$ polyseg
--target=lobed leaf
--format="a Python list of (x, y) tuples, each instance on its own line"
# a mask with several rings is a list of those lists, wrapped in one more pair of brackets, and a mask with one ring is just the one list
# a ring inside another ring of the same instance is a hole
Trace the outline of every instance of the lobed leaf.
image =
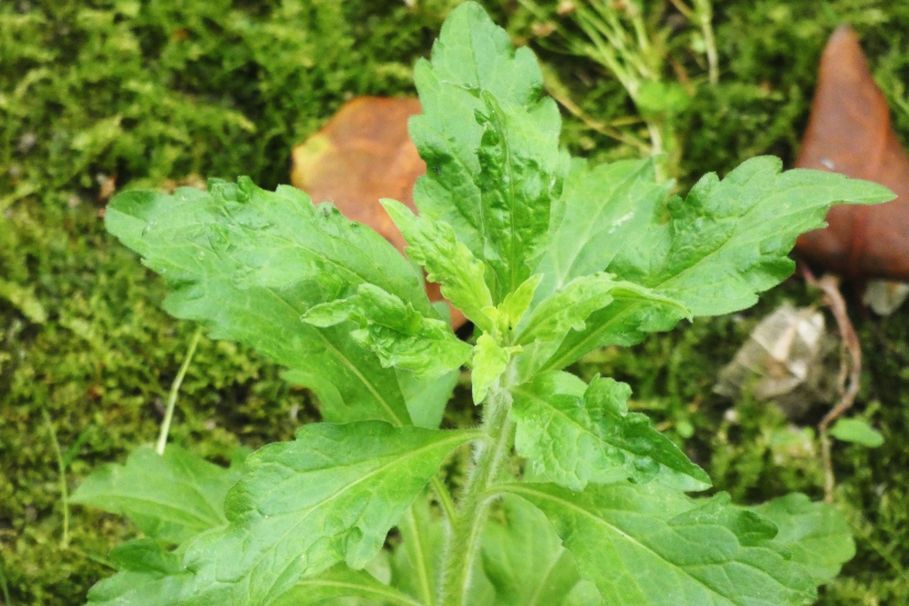
[(474, 3), (464, 3), (450, 14), (432, 51), (431, 61), (418, 61), (414, 75), (424, 114), (411, 118), (410, 134), (429, 170), (415, 183), (414, 200), (423, 216), (450, 224), (461, 241), (493, 270), (485, 278), (496, 303), (531, 275), (548, 231), (550, 204), (559, 195), (568, 166), (568, 155), (559, 149), (560, 116), (555, 102), (544, 95), (542, 75), (533, 53), (527, 48), (514, 49), (505, 31), (493, 24), (482, 8)]
[(422, 375), (436, 377), (462, 365), (470, 357), (471, 347), (456, 337), (447, 322), (442, 319), (427, 317), (416, 311), (412, 305), (381, 289), (370, 284), (361, 284), (354, 295), (313, 306), (302, 317), (303, 321), (317, 327), (324, 328), (350, 321), (359, 327), (350, 333), (353, 338), (375, 354), (384, 368), (396, 367)]
[(314, 206), (302, 191), (283, 186), (272, 192), (261, 189), (245, 178), (234, 184), (214, 181), (207, 192), (184, 187), (169, 195), (146, 191), (130, 191), (117, 195), (106, 211), (107, 229), (141, 256), (146, 265), (166, 278), (173, 290), (165, 301), (165, 309), (177, 318), (203, 321), (212, 337), (242, 342), (289, 369), (288, 378), (310, 387), (319, 398), (325, 419), (336, 421), (376, 419), (398, 424), (408, 423), (410, 417), (393, 369), (383, 368), (379, 358), (352, 337), (348, 326), (320, 328), (303, 323), (299, 318), (313, 306), (351, 296), (365, 283), (405, 301), (426, 318), (437, 318), (423, 290), (420, 275), (395, 249), (376, 233), (344, 218), (329, 205)]
[(96, 470), (83, 481), (71, 497), (71, 502), (91, 506), (126, 517), (132, 521), (148, 536), (163, 542), (180, 543), (204, 531), (224, 524), (226, 520), (223, 505), (225, 496), (238, 477), (237, 470), (219, 467), (175, 445), (169, 445), (162, 457), (148, 446), (139, 447), (130, 454), (125, 464), (107, 464)]
[(654, 428), (645, 414), (627, 412), (627, 400), (631, 392), (627, 385), (610, 379), (597, 378), (589, 386), (573, 375), (557, 372), (540, 375), (531, 383), (515, 388), (512, 416), (516, 424), (515, 447), (518, 454), (527, 459), (527, 473), (533, 480), (553, 482), (574, 490), (583, 490), (589, 483), (606, 484), (628, 480), (644, 483), (652, 480), (680, 490), (703, 490), (711, 485), (709, 477), (670, 440)]
[(485, 281), (486, 267), (456, 236), (452, 227), (443, 221), (432, 221), (423, 216), (416, 216), (405, 205), (393, 200), (383, 200), (382, 204), (407, 241), (407, 253), (411, 259), (425, 267), (429, 280), (440, 284), (442, 294), (469, 319), (486, 332), (493, 332), (493, 327), (484, 311), (493, 305), (492, 295)]
[(395, 525), (453, 449), (476, 436), (473, 432), (432, 430), (413, 427), (395, 427), (375, 420), (340, 425), (319, 423), (303, 426), (293, 442), (273, 443), (248, 456), (241, 479), (228, 494), (225, 507), (228, 524), (199, 535), (183, 547), (179, 573), (165, 577), (146, 587), (149, 594), (180, 579), (177, 603), (270, 605), (303, 578), (318, 574), (341, 562), (356, 570), (364, 567), (381, 549), (390, 528)]
[[(777, 157), (764, 156), (749, 159), (721, 179), (711, 172), (700, 179), (685, 198), (673, 197), (664, 208), (658, 206), (650, 210), (650, 224), (622, 252), (609, 267), (610, 271), (681, 301), (697, 316), (709, 316), (729, 313), (750, 307), (757, 301), (757, 294), (778, 284), (793, 272), (795, 264), (788, 256), (799, 234), (824, 225), (824, 218), (831, 205), (838, 202), (865, 204), (883, 202), (893, 198), (893, 192), (875, 183), (849, 178), (833, 172), (799, 169), (781, 172), (782, 164)], [(662, 219), (663, 212), (668, 213), (668, 222)]]
[[(711, 173), (702, 178), (685, 198), (675, 197), (663, 204), (658, 189), (646, 189), (629, 215), (621, 215), (622, 221), (611, 244), (605, 246), (604, 255), (583, 248), (575, 254), (581, 259), (611, 260), (604, 269), (681, 304), (694, 316), (717, 315), (744, 309), (756, 303), (758, 293), (775, 286), (791, 274), (795, 265), (788, 256), (799, 233), (821, 226), (826, 212), (834, 202), (873, 203), (885, 201), (893, 196), (885, 187), (833, 173), (799, 169), (782, 172), (780, 159), (767, 156), (749, 159), (721, 180)], [(627, 299), (591, 314), (588, 320), (591, 330), (570, 334), (541, 368), (552, 371), (563, 368), (594, 348), (612, 345), (630, 346), (642, 340), (648, 333), (670, 329), (685, 316), (671, 306), (646, 300)], [(623, 210), (631, 206), (619, 197), (616, 203)]]
[[(521, 496), (540, 508), (553, 523), (566, 548), (574, 554), (581, 575), (596, 584), (605, 602), (646, 606), (713, 605), (760, 606), (799, 605), (814, 602), (817, 585), (827, 582), (854, 550), (846, 523), (831, 506), (809, 502), (803, 497), (786, 497), (784, 503), (752, 509), (731, 505), (727, 495), (697, 500), (657, 484), (637, 485), (624, 483), (590, 488), (578, 494), (552, 485), (514, 484), (503, 489), (508, 493)], [(829, 548), (828, 553), (814, 554), (808, 550), (817, 544)]]

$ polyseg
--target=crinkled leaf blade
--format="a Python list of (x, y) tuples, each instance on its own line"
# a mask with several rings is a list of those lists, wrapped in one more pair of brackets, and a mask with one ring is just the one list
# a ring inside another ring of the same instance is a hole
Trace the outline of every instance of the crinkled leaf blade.
[(530, 477), (559, 484), (574, 490), (582, 490), (590, 483), (607, 484), (628, 479), (640, 482), (656, 481), (682, 490), (703, 490), (711, 485), (708, 475), (695, 464), (669, 439), (653, 427), (646, 415), (627, 411), (628, 385), (609, 379), (596, 378), (589, 386), (573, 375), (559, 372), (540, 375), (532, 383), (515, 388), (512, 415), (516, 424), (515, 446), (519, 455), (526, 458)]
[(328, 205), (314, 206), (300, 190), (283, 186), (272, 192), (261, 189), (243, 178), (237, 184), (214, 182), (207, 192), (184, 187), (169, 195), (146, 191), (131, 191), (118, 195), (105, 212), (107, 229), (143, 257), (145, 264), (166, 278), (172, 289), (164, 307), (175, 317), (204, 322), (212, 337), (234, 340), (249, 346), (289, 369), (288, 378), (303, 382), (318, 395), (327, 420), (379, 419), (398, 424), (407, 422), (407, 411), (392, 370), (383, 368), (376, 356), (350, 337), (350, 326), (318, 328), (303, 323), (299, 317), (313, 306), (349, 296), (362, 284), (371, 284), (407, 302), (424, 315), (435, 317), (424, 293), (418, 273), (378, 234), (346, 219)]
[[(876, 183), (848, 178), (837, 173), (800, 169), (781, 172), (782, 163), (777, 157), (765, 156), (748, 159), (720, 180), (713, 172), (701, 178), (684, 198), (674, 196), (664, 208), (658, 207), (642, 237), (634, 238), (609, 267), (609, 271), (664, 293), (688, 306), (696, 317), (729, 313), (750, 307), (757, 301), (757, 294), (779, 284), (793, 272), (795, 266), (789, 255), (799, 234), (824, 225), (824, 218), (831, 205), (840, 202), (868, 204), (883, 202), (893, 198), (893, 192)], [(668, 213), (668, 221), (660, 215)]]
[[(844, 547), (852, 544), (846, 527), (832, 507), (814, 502), (808, 506), (817, 519), (799, 512), (798, 521), (814, 525), (801, 533), (805, 535), (825, 536), (835, 555), (811, 554), (801, 549), (800, 534), (780, 531), (779, 518), (765, 516), (761, 511), (731, 505), (724, 494), (708, 499), (691, 499), (684, 494), (655, 484), (637, 485), (624, 483), (589, 488), (581, 494), (551, 485), (518, 484), (506, 487), (506, 492), (524, 497), (541, 509), (554, 524), (567, 549), (574, 553), (581, 575), (596, 584), (606, 602), (647, 606), (762, 606), (811, 603), (817, 596), (816, 586), (830, 580), (830, 568), (807, 565), (795, 552), (812, 561), (843, 563), (849, 556)], [(788, 513), (774, 512), (783, 517)]]
[(560, 192), (569, 157), (559, 149), (560, 116), (555, 102), (543, 94), (542, 76), (534, 54), (527, 48), (514, 49), (505, 31), (495, 25), (479, 5), (468, 1), (454, 10), (446, 21), (433, 48), (431, 60), (417, 62), (415, 80), (424, 113), (411, 119), (410, 133), (427, 166), (427, 174), (419, 179), (414, 190), (414, 201), (424, 216), (447, 222), (476, 257), (486, 262), (493, 270), (486, 278), (497, 303), (532, 273), (548, 230), (550, 203)]
[(411, 427), (394, 427), (383, 422), (368, 421), (345, 424), (310, 424), (300, 429), (294, 441), (270, 444), (249, 456), (240, 480), (226, 497), (227, 525), (199, 535), (182, 549), (180, 603), (207, 605), (240, 603), (252, 606), (268, 604), (291, 589), (300, 579), (318, 574), (342, 561), (355, 570), (364, 567), (381, 549), (388, 531), (395, 525), (453, 449), (476, 436), (468, 431), (442, 431)]

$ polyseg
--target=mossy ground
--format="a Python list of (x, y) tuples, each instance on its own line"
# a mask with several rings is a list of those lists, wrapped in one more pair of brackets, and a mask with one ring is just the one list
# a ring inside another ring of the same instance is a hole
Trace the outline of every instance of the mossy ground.
[[(108, 572), (104, 559), (111, 546), (134, 531), (118, 519), (76, 507), (70, 508), (69, 547), (62, 547), (63, 507), (51, 427), (55, 428), (70, 490), (98, 463), (120, 459), (137, 444), (153, 440), (161, 414), (161, 403), (194, 328), (168, 318), (159, 308), (164, 286), (102, 230), (103, 190), (112, 184), (162, 186), (172, 179), (249, 175), (266, 187), (288, 180), (289, 151), (354, 94), (411, 94), (411, 65), (426, 51), (452, 1), (359, 0), (272, 4), (223, 0), (95, 1), (0, 3), (0, 411), (0, 602), (19, 604), (79, 604), (90, 584)], [(827, 35), (842, 21), (857, 27), (904, 141), (909, 135), (909, 6), (884, 1), (840, 0), (824, 3), (759, 0), (717, 3), (715, 21), (722, 79), (717, 86), (702, 85), (704, 67), (695, 32), (667, 8), (653, 12), (657, 25), (669, 24), (667, 78), (688, 74), (697, 84), (692, 105), (674, 120), (681, 147), (680, 182), (686, 185), (703, 172), (727, 170), (748, 156), (772, 152), (791, 162), (807, 117), (818, 57)], [(819, 496), (821, 480), (814, 441), (800, 444), (775, 407), (745, 400), (734, 404), (710, 393), (716, 375), (757, 321), (783, 299), (815, 300), (800, 281), (792, 280), (746, 314), (695, 323), (630, 350), (609, 350), (592, 355), (579, 370), (615, 375), (633, 384), (636, 405), (647, 408), (707, 466), (718, 484), (739, 499), (756, 502), (795, 489)], [(821, 599), (826, 604), (909, 604), (909, 453), (901, 439), (909, 427), (909, 315), (905, 310), (881, 321), (855, 309), (867, 365), (858, 407), (888, 439), (880, 449), (836, 445), (837, 501), (854, 523), (859, 553)], [(226, 461), (236, 447), (289, 437), (298, 423), (314, 415), (306, 393), (281, 383), (276, 369), (232, 344), (203, 340), (183, 387), (173, 439), (210, 458)], [(536, 48), (578, 106), (600, 121), (634, 113), (621, 88), (590, 60), (553, 52), (524, 2), (488, 2), (498, 21)], [(631, 153), (566, 113), (566, 142), (575, 150), (603, 158)], [(731, 424), (725, 411), (734, 406), (739, 422)]]

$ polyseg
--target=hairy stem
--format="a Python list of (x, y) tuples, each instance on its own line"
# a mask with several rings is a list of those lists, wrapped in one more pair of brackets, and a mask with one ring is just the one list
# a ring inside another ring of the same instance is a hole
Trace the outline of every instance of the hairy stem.
[(482, 428), (488, 440), (478, 441), (470, 475), (460, 500), (458, 512), (452, 525), (451, 535), (443, 564), (442, 594), (440, 603), (446, 606), (464, 606), (468, 604), (468, 596), (475, 559), (480, 546), (479, 538), (486, 519), (487, 508), (490, 498), (487, 491), (495, 480), (510, 448), (512, 428), (509, 416), (511, 397), (507, 389), (497, 385), (491, 391), (485, 403), (485, 416)]

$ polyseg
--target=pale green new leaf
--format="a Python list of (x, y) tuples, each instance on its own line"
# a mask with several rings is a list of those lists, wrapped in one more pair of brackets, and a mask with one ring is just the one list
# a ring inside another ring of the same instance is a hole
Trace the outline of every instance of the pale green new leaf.
[(626, 245), (609, 269), (622, 277), (655, 289), (682, 302), (698, 317), (729, 313), (750, 307), (757, 301), (757, 294), (778, 284), (793, 272), (795, 264), (788, 256), (798, 235), (823, 226), (827, 211), (833, 203), (879, 203), (895, 197), (889, 189), (875, 183), (848, 178), (838, 173), (801, 169), (781, 172), (782, 164), (777, 157), (764, 156), (748, 159), (721, 180), (713, 172), (702, 177), (686, 196), (671, 198), (665, 208), (659, 206), (650, 214), (650, 226)]
[(441, 319), (424, 316), (398, 297), (370, 284), (361, 284), (355, 294), (345, 298), (317, 305), (309, 309), (302, 317), (305, 322), (317, 327), (324, 328), (350, 321), (359, 328), (351, 332), (352, 337), (375, 354), (384, 368), (396, 367), (421, 375), (436, 377), (460, 366), (468, 360), (472, 347), (456, 337), (447, 322)]
[[(572, 342), (582, 336), (599, 330), (600, 325), (587, 322), (591, 316), (617, 303), (637, 302), (652, 314), (658, 314), (663, 318), (671, 318), (673, 323), (679, 318), (689, 316), (688, 310), (678, 302), (651, 290), (629, 282), (619, 281), (609, 274), (597, 273), (576, 278), (536, 305), (525, 321), (520, 324), (516, 343), (522, 347), (522, 353), (519, 359), (520, 375), (524, 378), (533, 377), (543, 364), (560, 349), (561, 344), (567, 340)], [(634, 327), (639, 328), (647, 325), (648, 316), (643, 316)]]
[(535, 480), (550, 481), (575, 490), (582, 490), (590, 483), (606, 484), (630, 479), (641, 483), (654, 481), (682, 490), (703, 490), (711, 485), (709, 477), (670, 440), (654, 428), (646, 415), (627, 411), (627, 402), (631, 392), (628, 385), (609, 379), (597, 378), (589, 386), (573, 375), (561, 372), (539, 375), (534, 381), (513, 390), (514, 400), (511, 414), (516, 424), (515, 447), (519, 455), (527, 459), (527, 474)]
[[(397, 428), (382, 422), (366, 421), (341, 425), (317, 423), (302, 427), (293, 442), (273, 443), (248, 456), (241, 479), (228, 494), (225, 507), (228, 524), (197, 536), (182, 548), (178, 603), (219, 606), (233, 603), (254, 606), (269, 604), (291, 589), (300, 579), (318, 574), (341, 562), (356, 570), (365, 567), (381, 549), (388, 531), (395, 525), (453, 449), (477, 435), (466, 431), (441, 431), (410, 427)], [(160, 586), (173, 584), (173, 576), (161, 578)], [(157, 590), (154, 583), (147, 587), (149, 594)]]
[(548, 228), (551, 202), (560, 194), (569, 156), (559, 149), (560, 117), (555, 102), (543, 94), (542, 76), (534, 54), (527, 48), (514, 49), (505, 31), (494, 24), (479, 5), (469, 2), (456, 8), (446, 21), (432, 51), (431, 61), (421, 60), (416, 65), (414, 77), (424, 113), (411, 119), (410, 134), (429, 170), (416, 184), (413, 197), (423, 216), (447, 222), (476, 257), (486, 262), (493, 270), (486, 278), (496, 303), (529, 277), (537, 262)]
[[(596, 584), (607, 604), (633, 604), (641, 606), (771, 606), (811, 604), (816, 597), (816, 586), (829, 581), (841, 563), (851, 557), (851, 539), (847, 526), (833, 507), (796, 497), (795, 508), (769, 504), (772, 514), (731, 505), (727, 495), (698, 500), (653, 483), (645, 485), (617, 484), (588, 488), (583, 494), (550, 485), (515, 484), (503, 490), (524, 497), (545, 512), (568, 550), (574, 554), (581, 575)], [(814, 554), (805, 549), (819, 544), (831, 550), (827, 553)]]
[(509, 348), (501, 346), (492, 336), (484, 333), (478, 338), (471, 363), (472, 369), (471, 379), (473, 400), (475, 404), (480, 404), (484, 399), (495, 381), (499, 379), (506, 369), (512, 353)]
[(423, 290), (420, 275), (389, 243), (368, 228), (348, 221), (329, 205), (314, 206), (302, 191), (282, 186), (272, 193), (259, 188), (244, 178), (236, 184), (214, 182), (208, 192), (184, 187), (169, 195), (146, 191), (131, 191), (118, 195), (106, 209), (107, 229), (143, 257), (144, 263), (166, 278), (173, 290), (164, 303), (167, 311), (178, 318), (202, 321), (212, 337), (242, 342), (290, 369), (289, 377), (310, 387), (319, 397), (325, 419), (342, 421), (372, 418), (399, 424), (408, 423), (407, 410), (393, 370), (383, 368), (378, 358), (350, 336), (350, 326), (319, 328), (303, 323), (299, 317), (313, 306), (351, 296), (361, 284), (370, 284), (404, 300), (426, 317), (436, 317)]
[(493, 326), (485, 311), (493, 306), (493, 299), (485, 280), (486, 268), (463, 243), (458, 240), (452, 227), (443, 221), (432, 221), (422, 216), (416, 216), (404, 205), (397, 201), (385, 199), (382, 204), (408, 243), (406, 251), (411, 259), (425, 267), (428, 280), (440, 284), (442, 294), (470, 320), (486, 332), (493, 332)]
[(580, 578), (573, 556), (563, 548), (560, 539), (543, 513), (525, 500), (509, 496), (503, 500), (501, 515), (489, 522), (484, 532), (482, 550), (483, 569), (495, 590), (494, 604), (498, 606), (556, 606), (560, 605), (595, 606), (601, 603), (599, 593), (593, 584)]
[(91, 506), (129, 518), (148, 536), (168, 543), (179, 543), (201, 532), (226, 523), (223, 502), (228, 491), (238, 478), (236, 470), (223, 468), (212, 464), (175, 445), (169, 445), (162, 457), (151, 448), (144, 446), (132, 451), (124, 465), (108, 464), (98, 469), (83, 481), (71, 498), (71, 502)]
[(880, 446), (884, 443), (884, 436), (868, 424), (865, 420), (857, 418), (842, 418), (837, 420), (830, 430), (830, 435), (841, 441), (855, 443), (871, 448), (876, 448)]

